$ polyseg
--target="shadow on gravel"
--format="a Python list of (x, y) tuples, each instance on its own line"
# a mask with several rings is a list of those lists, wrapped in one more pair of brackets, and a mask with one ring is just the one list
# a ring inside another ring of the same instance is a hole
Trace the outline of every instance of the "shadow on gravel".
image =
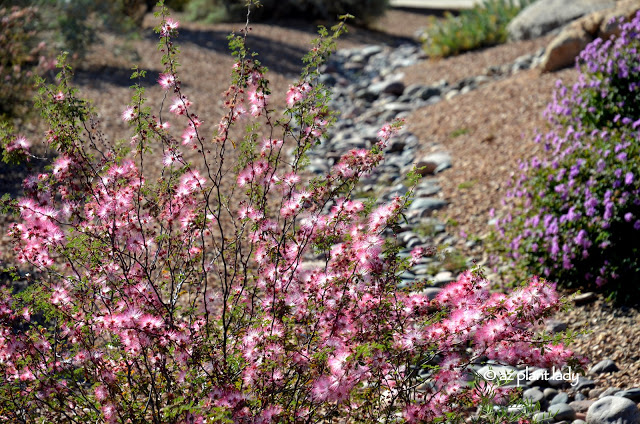
[[(270, 71), (286, 75), (292, 74), (298, 75), (303, 65), (302, 58), (311, 47), (311, 43), (308, 50), (304, 45), (300, 45), (299, 41), (288, 43), (273, 39), (250, 32), (247, 40), (247, 44), (250, 50), (258, 54), (258, 58)], [(228, 43), (229, 30), (196, 30), (185, 28), (180, 28), (177, 44), (190, 44), (222, 54), (230, 54)], [(379, 44), (393, 46), (409, 43), (415, 44), (416, 40), (406, 37), (393, 36), (381, 31), (356, 27), (350, 27), (349, 32), (340, 38), (344, 41), (361, 44)], [(284, 28), (305, 33), (312, 37), (317, 36), (317, 25), (306, 22), (286, 20), (282, 21), (278, 20), (258, 24), (268, 31), (268, 27)], [(149, 39), (157, 40), (157, 34), (148, 31), (145, 36)], [(242, 28), (241, 23), (237, 28)]]
[[(282, 43), (268, 38), (250, 33), (247, 39), (247, 45), (252, 52), (258, 53), (258, 58), (262, 64), (266, 66), (273, 72), (284, 74), (298, 74), (303, 64), (301, 59), (308, 51), (294, 44)], [(229, 32), (214, 30), (195, 30), (182, 28), (176, 43), (184, 45), (192, 44), (201, 48), (205, 48), (221, 54), (230, 55), (231, 53), (228, 46), (228, 38)]]
[(90, 67), (86, 69), (76, 69), (74, 72), (73, 84), (84, 86), (100, 87), (106, 84), (110, 85), (114, 85), (122, 87), (129, 87), (133, 85), (137, 82), (144, 87), (150, 87), (156, 84), (160, 74), (158, 71), (146, 70), (146, 78), (133, 80), (131, 79), (132, 69), (112, 66), (99, 66), (95, 67)]
[(32, 163), (16, 165), (10, 165), (0, 161), (0, 196), (9, 193), (13, 199), (23, 194), (23, 182), (28, 176), (44, 172), (44, 168), (51, 160), (45, 161), (37, 161)]

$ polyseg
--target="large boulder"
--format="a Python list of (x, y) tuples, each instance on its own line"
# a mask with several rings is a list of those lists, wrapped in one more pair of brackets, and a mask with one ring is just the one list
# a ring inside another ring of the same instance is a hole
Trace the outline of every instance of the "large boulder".
[(540, 63), (541, 68), (543, 72), (550, 72), (575, 64), (575, 59), (590, 42), (599, 37), (605, 39), (616, 35), (619, 31), (619, 21), (614, 21), (615, 18), (621, 18), (625, 21), (631, 20), (640, 9), (640, 0), (623, 0), (616, 3), (615, 7), (595, 12), (574, 21), (565, 27), (558, 36), (552, 40), (545, 50), (545, 54)]
[(636, 424), (640, 423), (640, 412), (635, 403), (628, 399), (615, 396), (606, 396), (592, 404), (589, 408), (587, 413), (586, 420), (588, 424)]
[(574, 0), (570, 1), (562, 0), (538, 0), (525, 8), (510, 22), (507, 28), (510, 40), (521, 40), (535, 38), (543, 35), (557, 28), (559, 28), (581, 17), (596, 11), (607, 9), (615, 6), (615, 0)]

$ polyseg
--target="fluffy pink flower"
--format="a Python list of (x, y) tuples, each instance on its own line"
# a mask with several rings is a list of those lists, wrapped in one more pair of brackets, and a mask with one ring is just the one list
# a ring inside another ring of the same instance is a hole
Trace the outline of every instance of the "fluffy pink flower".
[(169, 111), (177, 115), (186, 115), (188, 108), (192, 106), (192, 102), (184, 96), (180, 97), (177, 97), (169, 108)]
[(178, 28), (180, 23), (170, 18), (167, 18), (165, 22), (162, 24), (161, 29), (160, 35), (163, 37), (166, 37), (173, 34)]
[(136, 115), (135, 113), (135, 109), (133, 107), (129, 106), (122, 113), (122, 120), (126, 122), (128, 122), (134, 119)]
[(7, 145), (5, 151), (10, 152), (16, 150), (20, 150), (26, 152), (28, 152), (30, 148), (31, 144), (24, 136), (18, 136), (13, 140), (9, 143)]
[(161, 73), (157, 81), (160, 86), (165, 90), (169, 90), (171, 88), (175, 85), (175, 76), (169, 73)]

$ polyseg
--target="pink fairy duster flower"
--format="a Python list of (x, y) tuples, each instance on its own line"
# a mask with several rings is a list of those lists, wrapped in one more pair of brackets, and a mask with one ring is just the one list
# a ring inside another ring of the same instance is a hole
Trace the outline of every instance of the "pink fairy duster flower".
[(163, 37), (166, 37), (170, 35), (177, 30), (179, 26), (179, 22), (175, 21), (171, 18), (167, 18), (165, 22), (162, 24), (161, 29), (160, 35)]
[(169, 73), (161, 73), (157, 81), (160, 86), (165, 90), (169, 90), (171, 88), (175, 85), (175, 76)]
[(59, 102), (64, 100), (65, 98), (65, 94), (61, 91), (58, 92), (58, 93), (53, 96), (54, 100)]
[(175, 151), (177, 150), (169, 149), (165, 154), (163, 158), (163, 164), (166, 166), (170, 166), (177, 162), (179, 162), (182, 157), (180, 153), (181, 152)]
[(266, 106), (266, 102), (269, 96), (262, 91), (257, 88), (248, 92), (248, 98), (250, 105), (250, 113), (254, 116), (259, 116), (262, 112)]
[(30, 148), (31, 144), (24, 136), (18, 136), (8, 144), (7, 145), (5, 149), (8, 153), (9, 152), (16, 150), (20, 150), (26, 152), (28, 152)]
[(377, 135), (379, 139), (387, 139), (391, 136), (392, 132), (392, 128), (390, 124), (386, 124), (378, 131)]
[(159, 130), (168, 130), (171, 126), (170, 122), (166, 121), (165, 121), (161, 123), (157, 122), (156, 125), (156, 129)]
[(311, 86), (307, 83), (297, 86), (291, 86), (287, 92), (287, 103), (289, 107), (290, 107), (306, 98), (307, 94), (311, 89)]
[(61, 286), (58, 286), (53, 289), (53, 293), (50, 302), (55, 305), (63, 305), (69, 302), (70, 300), (69, 294), (65, 288)]
[(108, 391), (105, 386), (101, 385), (99, 385), (94, 388), (94, 394), (97, 400), (101, 402), (105, 401), (107, 399), (108, 395)]
[(189, 145), (194, 143), (197, 138), (197, 133), (195, 129), (191, 126), (188, 126), (184, 131), (182, 135), (182, 144), (185, 145)]
[(185, 115), (188, 108), (192, 106), (193, 103), (184, 96), (180, 97), (177, 97), (169, 108), (169, 111), (177, 115)]
[(289, 186), (292, 187), (301, 181), (300, 176), (292, 172), (293, 173), (286, 174), (283, 178), (283, 182)]
[(182, 176), (177, 191), (179, 195), (185, 196), (189, 195), (197, 190), (203, 189), (206, 183), (206, 181), (200, 174), (197, 170), (190, 170)]
[(265, 152), (269, 151), (276, 150), (282, 146), (283, 142), (283, 140), (273, 139), (268, 138), (270, 139), (264, 138), (261, 147), (261, 152)]
[(65, 155), (64, 155), (57, 158), (53, 165), (53, 172), (52, 172), (54, 176), (58, 176), (68, 170), (69, 166), (71, 163), (71, 158)]
[(327, 376), (322, 376), (315, 381), (312, 386), (311, 393), (313, 398), (318, 401), (323, 401), (328, 400), (332, 396), (332, 392), (336, 389), (335, 383), (332, 379)]
[(128, 122), (134, 119), (136, 115), (135, 113), (135, 109), (133, 107), (129, 106), (123, 111), (121, 116), (123, 121)]
[(107, 423), (112, 423), (116, 422), (117, 418), (117, 410), (115, 406), (111, 403), (106, 403), (108, 404), (103, 405), (101, 409), (104, 417)]

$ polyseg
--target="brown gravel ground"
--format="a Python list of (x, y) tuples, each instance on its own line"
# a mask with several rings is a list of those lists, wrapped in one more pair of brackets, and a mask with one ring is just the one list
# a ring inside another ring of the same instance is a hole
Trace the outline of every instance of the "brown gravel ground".
[[(485, 238), (488, 232), (489, 209), (496, 208), (498, 214), (505, 184), (519, 162), (539, 152), (539, 147), (532, 141), (536, 129), (545, 129), (545, 122), (541, 114), (550, 98), (555, 81), (559, 78), (570, 84), (578, 76), (573, 69), (552, 74), (540, 75), (535, 71), (522, 72), (509, 78), (487, 84), (474, 91), (415, 111), (407, 118), (408, 129), (417, 135), (426, 147), (436, 141), (452, 154), (454, 167), (441, 174), (442, 194), (451, 204), (440, 215), (440, 219), (458, 223), (449, 230)], [(160, 69), (156, 38), (149, 29), (156, 23), (150, 15), (145, 22), (147, 28), (141, 40), (127, 41), (112, 35), (105, 36), (104, 43), (92, 50), (75, 77), (81, 95), (92, 100), (101, 117), (104, 131), (112, 141), (130, 136), (119, 116), (131, 95), (129, 73), (133, 62), (150, 71), (144, 83), (152, 109), (161, 103), (163, 92), (154, 84)], [(615, 307), (600, 299), (554, 317), (577, 330), (589, 329), (593, 333), (578, 338), (573, 345), (576, 351), (590, 357), (594, 363), (604, 358), (612, 358), (621, 371), (597, 378), (602, 387), (640, 387), (640, 359), (637, 344), (640, 339), (640, 314), (637, 309)], [(221, 94), (229, 82), (230, 68), (233, 62), (226, 47), (226, 34), (243, 26), (236, 23), (211, 26), (182, 23), (180, 37), (183, 87), (202, 116), (213, 117), (204, 132), (209, 134), (222, 110)], [(301, 58), (315, 35), (314, 27), (294, 22), (252, 25), (249, 45), (259, 52), (263, 63), (271, 69), (272, 103), (281, 105), (288, 85), (301, 68)], [(431, 83), (444, 79), (454, 83), (464, 77), (482, 74), (488, 66), (509, 63), (522, 54), (534, 52), (549, 41), (548, 37), (526, 42), (508, 44), (443, 60), (425, 62), (404, 70), (406, 83)], [(413, 36), (418, 29), (426, 24), (425, 14), (401, 10), (391, 11), (374, 26), (374, 31), (352, 28), (349, 35), (339, 41), (339, 48), (378, 43), (393, 45)], [(482, 249), (468, 250), (461, 243), (460, 249), (482, 260)], [(39, 129), (23, 127), (22, 132), (37, 133)]]

